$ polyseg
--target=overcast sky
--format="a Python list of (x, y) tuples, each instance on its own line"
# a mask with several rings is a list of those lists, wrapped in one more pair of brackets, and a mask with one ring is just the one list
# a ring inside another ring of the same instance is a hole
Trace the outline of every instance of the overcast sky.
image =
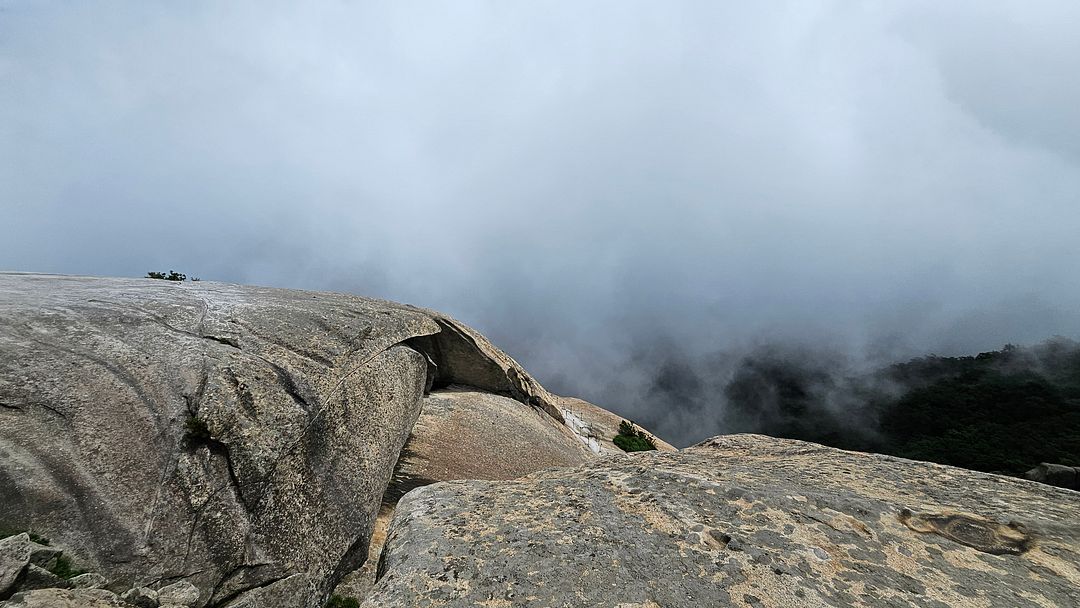
[(761, 342), (790, 341), (824, 344), (870, 362), (929, 352), (956, 354), (1080, 332), (1080, 2), (630, 2), (64, 2), (0, 0), (0, 269), (137, 277), (152, 269), (175, 269), (210, 280), (351, 291), (443, 309), (480, 329), (553, 387), (647, 419), (662, 417), (625, 382), (663, 351), (692, 359)]

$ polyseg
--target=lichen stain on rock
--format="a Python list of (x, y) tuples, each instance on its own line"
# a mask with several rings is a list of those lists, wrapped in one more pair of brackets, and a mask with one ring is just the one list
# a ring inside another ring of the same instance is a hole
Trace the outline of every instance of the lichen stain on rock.
[(1004, 525), (974, 516), (954, 513), (936, 514), (917, 514), (905, 508), (898, 516), (901, 522), (911, 530), (921, 533), (933, 533), (958, 543), (992, 555), (1019, 555), (1030, 549), (1032, 538), (1017, 524)]

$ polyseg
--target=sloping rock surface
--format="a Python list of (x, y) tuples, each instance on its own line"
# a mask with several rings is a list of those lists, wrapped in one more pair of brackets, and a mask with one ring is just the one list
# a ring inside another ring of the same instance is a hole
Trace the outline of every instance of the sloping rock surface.
[(510, 479), (550, 467), (571, 467), (585, 463), (591, 456), (586, 447), (563, 425), (550, 425), (548, 415), (508, 397), (482, 392), (463, 386), (453, 386), (432, 393), (424, 398), (422, 412), (410, 436), (395, 473), (395, 482), (407, 490), (419, 483), (461, 479)]
[(334, 592), (345, 597), (365, 597), (374, 581), (378, 559), (382, 550), (386, 530), (397, 502), (409, 490), (438, 481), (465, 479), (510, 479), (551, 467), (573, 467), (587, 462), (594, 456), (566, 425), (552, 425), (548, 415), (516, 400), (458, 385), (454, 385), (433, 392), (423, 399), (421, 414), (404, 448), (384, 497), (383, 504), (369, 548), (369, 559), (360, 570), (347, 576)]
[[(614, 437), (619, 434), (619, 427), (625, 418), (584, 400), (570, 397), (558, 397), (557, 403), (567, 420), (568, 426), (572, 428), (580, 423), (585, 425), (590, 436), (595, 438), (601, 449), (602, 453), (620, 453), (624, 452), (612, 442)], [(673, 452), (678, 449), (650, 433), (648, 434), (657, 450)], [(641, 429), (640, 424), (637, 428)]]
[(561, 424), (554, 398), (513, 361), (472, 330), (431, 310), (353, 296), (217, 284), (0, 273), (0, 529), (39, 531), (80, 560), (79, 567), (106, 575), (114, 592), (140, 586), (156, 589), (183, 579), (197, 586), (200, 606), (248, 605), (272, 588), (294, 596), (291, 606), (317, 606), (342, 576), (363, 562), (376, 515), (398, 456), (417, 417), (427, 388), (459, 383), (506, 395)]
[(1080, 494), (1027, 481), (877, 455), (847, 452), (803, 442), (748, 435), (719, 437), (678, 453), (652, 452), (606, 458), (572, 470), (549, 470), (508, 482), (469, 481), (440, 483), (414, 490), (401, 500), (391, 526), (376, 585), (364, 606), (566, 606), (675, 607), (698, 606), (795, 607), (811, 606), (1052, 607), (1080, 605)]

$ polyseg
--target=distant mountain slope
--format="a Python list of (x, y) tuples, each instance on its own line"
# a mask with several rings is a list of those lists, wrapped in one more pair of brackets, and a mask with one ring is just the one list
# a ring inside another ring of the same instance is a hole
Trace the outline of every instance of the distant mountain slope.
[(1019, 475), (1041, 461), (1080, 466), (1080, 345), (1067, 339), (1055, 339), (1033, 347), (1006, 346), (1001, 350), (963, 357), (928, 356), (893, 365), (866, 375), (838, 379), (809, 362), (794, 362), (790, 359), (763, 357), (747, 359), (724, 390), (731, 405), (732, 430), (761, 432), (775, 436), (813, 441), (836, 447), (878, 452), (984, 471)]

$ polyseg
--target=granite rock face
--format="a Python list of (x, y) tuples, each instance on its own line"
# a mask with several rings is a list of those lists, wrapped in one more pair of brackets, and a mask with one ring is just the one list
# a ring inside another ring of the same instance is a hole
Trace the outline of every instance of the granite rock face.
[(181, 283), (148, 279), (108, 279), (0, 273), (0, 529), (41, 531), (78, 560), (76, 566), (106, 575), (114, 592), (186, 581), (198, 591), (196, 606), (254, 605), (244, 596), (279, 588), (286, 605), (317, 607), (342, 576), (362, 564), (384, 491), (428, 389), (455, 383), (505, 395), (561, 425), (556, 400), (512, 360), (471, 329), (433, 311), (354, 296), (227, 285), (207, 282)]
[(3, 605), (7, 608), (132, 608), (131, 604), (126, 603), (113, 593), (102, 589), (81, 589), (71, 590), (54, 588), (18, 593)]
[(550, 425), (550, 417), (534, 408), (504, 396), (479, 391), (463, 386), (453, 386), (433, 392), (424, 398), (421, 413), (399, 460), (393, 483), (405, 489), (436, 481), (463, 479), (511, 479), (549, 467), (573, 467), (587, 462), (592, 455), (585, 446), (565, 425)]
[(1080, 605), (1080, 494), (1027, 481), (878, 455), (847, 452), (803, 442), (750, 435), (718, 437), (678, 453), (652, 452), (604, 458), (575, 469), (549, 470), (508, 482), (463, 481), (440, 483), (414, 490), (401, 500), (390, 529), (375, 588), (363, 606), (569, 606), (673, 607), (700, 606), (788, 607), (816, 606), (1040, 607)]

